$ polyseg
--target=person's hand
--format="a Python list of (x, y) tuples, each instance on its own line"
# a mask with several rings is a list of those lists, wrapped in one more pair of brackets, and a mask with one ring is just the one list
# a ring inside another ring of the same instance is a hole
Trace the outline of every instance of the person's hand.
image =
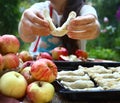
[(26, 10), (25, 10), (22, 16), (21, 21), (19, 27), (19, 33), (23, 35), (30, 36), (30, 35), (33, 36), (33, 34), (36, 35), (45, 36), (49, 35), (50, 31), (49, 23), (45, 20), (44, 19), (44, 18), (41, 12), (35, 9), (31, 8), (30, 8)]
[(18, 103), (20, 102), (16, 99), (2, 95), (1, 93), (0, 96), (0, 103)]
[(68, 37), (72, 38), (73, 39), (93, 39), (95, 38), (99, 35), (100, 27), (99, 23), (96, 17), (95, 19), (95, 16), (91, 15), (88, 15), (84, 16), (79, 16), (76, 18), (72, 20), (71, 21), (67, 28), (68, 30)]

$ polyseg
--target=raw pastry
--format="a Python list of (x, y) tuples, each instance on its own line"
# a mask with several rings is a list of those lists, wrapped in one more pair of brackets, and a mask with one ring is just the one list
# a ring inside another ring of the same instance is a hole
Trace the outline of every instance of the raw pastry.
[(52, 35), (60, 37), (65, 35), (68, 31), (67, 32), (67, 27), (71, 20), (76, 17), (76, 13), (73, 11), (70, 12), (68, 18), (64, 24), (60, 27), (56, 28), (52, 21), (51, 16), (50, 18), (49, 12), (46, 8), (44, 11), (44, 19), (48, 21), (50, 25), (51, 33)]
[(90, 88), (94, 87), (94, 83), (92, 81), (88, 80), (78, 80), (74, 82), (69, 82), (61, 81), (62, 84), (73, 89), (79, 89)]
[(78, 76), (82, 76), (85, 75), (84, 71), (80, 69), (76, 69), (78, 70), (70, 71), (62, 71), (58, 72), (59, 77), (60, 76), (64, 75), (71, 76), (76, 76), (74, 75)]
[(67, 76), (69, 75), (58, 76), (57, 79), (69, 82), (73, 82), (77, 80), (90, 80), (89, 76), (86, 74), (83, 76)]

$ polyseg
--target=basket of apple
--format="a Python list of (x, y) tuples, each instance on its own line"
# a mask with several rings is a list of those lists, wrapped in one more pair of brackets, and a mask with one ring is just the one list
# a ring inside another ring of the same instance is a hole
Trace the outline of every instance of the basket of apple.
[(37, 56), (36, 60), (35, 61), (31, 55), (30, 55), (28, 51), (24, 51), (18, 52), (20, 47), (20, 43), (16, 36), (7, 34), (0, 36), (0, 103), (17, 103), (22, 102), (27, 99), (33, 103), (45, 103), (49, 102), (53, 99), (55, 91), (54, 87), (52, 84), (52, 82), (54, 82), (57, 76), (57, 67), (53, 61), (49, 58), (49, 59), (43, 56), (47, 54), (41, 54)]

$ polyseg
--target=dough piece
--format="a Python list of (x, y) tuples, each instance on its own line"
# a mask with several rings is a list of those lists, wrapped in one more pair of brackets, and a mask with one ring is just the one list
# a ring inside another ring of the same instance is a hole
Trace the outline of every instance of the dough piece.
[(101, 78), (105, 79), (110, 78), (108, 79), (112, 78), (116, 78), (114, 79), (120, 78), (120, 74), (116, 73), (111, 74), (113, 73), (109, 74), (110, 73), (103, 74), (99, 74), (97, 73), (90, 76), (93, 78)]
[(49, 11), (46, 9), (45, 8), (43, 14), (44, 12), (44, 19), (48, 21), (49, 22), (51, 31), (57, 30), (56, 29), (56, 28), (52, 21), (51, 16), (50, 18)]
[(58, 72), (58, 75), (61, 76), (65, 75), (66, 77), (66, 75), (69, 76), (81, 76), (85, 75), (84, 71), (80, 69), (76, 69), (78, 70), (70, 71), (62, 71)]
[(108, 68), (114, 72), (119, 72), (120, 74), (120, 66), (116, 67), (110, 67)]
[(68, 30), (67, 29), (68, 24), (69, 26), (70, 21), (76, 17), (76, 13), (73, 11), (72, 10), (69, 14), (68, 18), (64, 24), (60, 27), (56, 28), (56, 30), (52, 31), (52, 35), (62, 37), (60, 36), (65, 36), (63, 35), (67, 34)]
[(86, 74), (83, 76), (69, 76), (65, 75), (61, 76), (58, 76), (57, 79), (69, 82), (73, 82), (77, 80), (90, 80), (89, 76)]
[(113, 87), (112, 85), (110, 89), (120, 89), (120, 82), (118, 82), (114, 84), (113, 83)]
[(68, 18), (64, 24), (60, 27), (56, 28), (52, 21), (51, 16), (50, 18), (49, 12), (46, 8), (44, 11), (44, 19), (48, 21), (50, 25), (51, 33), (53, 36), (57, 36), (60, 37), (65, 35), (68, 31), (67, 32), (67, 27), (71, 20), (75, 18), (76, 17), (76, 13), (73, 11), (70, 12)]
[(96, 78), (94, 79), (98, 85), (99, 86), (103, 87), (105, 89), (109, 89), (115, 84), (120, 81), (118, 77), (118, 79), (110, 78), (105, 79), (101, 78)]
[(73, 91), (96, 91), (105, 90), (101, 87), (95, 87), (82, 89), (73, 89), (69, 87), (68, 89), (72, 90)]
[(91, 73), (97, 73), (101, 74), (108, 73), (112, 73), (112, 70), (106, 69), (105, 67), (101, 66), (94, 66), (89, 68), (88, 69), (87, 67), (86, 72)]
[(63, 85), (68, 87), (69, 89), (69, 87), (73, 89), (79, 89), (90, 88), (94, 87), (94, 83), (90, 80), (78, 80), (74, 82), (69, 82), (61, 81), (61, 82)]

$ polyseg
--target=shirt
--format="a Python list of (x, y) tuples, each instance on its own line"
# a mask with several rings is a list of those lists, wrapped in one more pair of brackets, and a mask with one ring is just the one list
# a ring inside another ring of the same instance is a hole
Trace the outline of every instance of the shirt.
[[(29, 50), (29, 51), (32, 56), (37, 55), (41, 52), (48, 52), (50, 53), (52, 49), (53, 49), (58, 46), (62, 46), (62, 42), (60, 41), (60, 37), (56, 37), (51, 35), (47, 36), (40, 36), (40, 37), (38, 36), (35, 41), (31, 43)], [(43, 12), (43, 11), (45, 8), (48, 9), (49, 12), (51, 17), (53, 20), (53, 22), (57, 27), (60, 26), (60, 21), (62, 17), (62, 15), (58, 15), (58, 13), (53, 9), (51, 9), (49, 5), (50, 5), (50, 1), (46, 1), (44, 2), (36, 3), (32, 6), (31, 7), (31, 8), (35, 8), (36, 9), (41, 11), (39, 12)], [(81, 9), (80, 11), (80, 15), (84, 15), (91, 14), (95, 15), (97, 18), (97, 14), (96, 11), (92, 6), (88, 5), (84, 5)], [(80, 41), (79, 45), (80, 43), (80, 49), (85, 50), (86, 44), (86, 40), (80, 40), (79, 43)]]

